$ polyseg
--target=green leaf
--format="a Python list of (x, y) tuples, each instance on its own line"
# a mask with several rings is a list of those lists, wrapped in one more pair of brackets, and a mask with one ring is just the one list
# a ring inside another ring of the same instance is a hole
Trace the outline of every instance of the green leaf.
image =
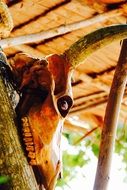
[(93, 144), (92, 146), (92, 150), (95, 156), (98, 156), (99, 154), (99, 148), (98, 144)]
[(10, 181), (10, 177), (6, 176), (0, 176), (0, 184), (6, 184)]
[(84, 152), (80, 150), (78, 153), (79, 154), (71, 154), (67, 153), (67, 151), (64, 152), (63, 157), (63, 162), (65, 167), (66, 165), (70, 167), (76, 167), (77, 166), (82, 167), (86, 162), (85, 158), (84, 160), (84, 155), (85, 153)]
[[(69, 144), (72, 145), (79, 139), (80, 139), (80, 138), (82, 135), (78, 133), (78, 134), (74, 132), (70, 132), (72, 133), (64, 133), (64, 135), (68, 140)], [(80, 146), (80, 143), (77, 145)]]

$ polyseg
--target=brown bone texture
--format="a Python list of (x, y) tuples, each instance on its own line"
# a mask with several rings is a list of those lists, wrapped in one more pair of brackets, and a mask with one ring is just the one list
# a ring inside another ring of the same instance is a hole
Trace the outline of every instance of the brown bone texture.
[(44, 188), (48, 190), (53, 190), (55, 186), (57, 179), (61, 172), (61, 148), (60, 146), (62, 130), (64, 119), (68, 113), (73, 103), (72, 97), (71, 82), (71, 76), (72, 72), (67, 63), (63, 57), (59, 55), (51, 55), (43, 59), (36, 59), (29, 56), (25, 54), (17, 54), (14, 58), (12, 64), (13, 75), (14, 75), (18, 88), (20, 92), (20, 99), (16, 109), (17, 115), (19, 119), (21, 126), (22, 139), (23, 139), (29, 162), (32, 165), (39, 184), (43, 184)]

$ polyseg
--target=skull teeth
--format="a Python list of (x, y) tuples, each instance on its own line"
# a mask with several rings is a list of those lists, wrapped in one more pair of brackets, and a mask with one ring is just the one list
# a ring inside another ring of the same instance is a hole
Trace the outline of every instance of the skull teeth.
[(31, 164), (29, 165), (36, 165), (36, 160), (35, 159), (31, 159), (29, 163)]
[(27, 137), (32, 137), (31, 133), (26, 132), (22, 134), (24, 135), (22, 136)]
[(29, 127), (23, 127), (23, 129), (22, 129), (24, 133), (30, 133), (30, 131)]
[(27, 138), (23, 138), (24, 141), (30, 143), (28, 142), (33, 142), (33, 139), (28, 137)]
[(33, 151), (34, 153), (34, 147), (32, 146), (26, 146), (26, 150), (29, 151)]
[(25, 145), (28, 146), (34, 145), (33, 142), (25, 142)]
[(35, 153), (30, 151), (28, 154), (28, 157), (34, 159), (35, 159)]
[(28, 158), (30, 158), (29, 164), (31, 165), (35, 165), (37, 164), (35, 159), (36, 157), (34, 145), (33, 138), (31, 131), (30, 125), (29, 123), (29, 119), (26, 117), (24, 117), (21, 119), (22, 123), (23, 139), (25, 146), (26, 150), (28, 153)]

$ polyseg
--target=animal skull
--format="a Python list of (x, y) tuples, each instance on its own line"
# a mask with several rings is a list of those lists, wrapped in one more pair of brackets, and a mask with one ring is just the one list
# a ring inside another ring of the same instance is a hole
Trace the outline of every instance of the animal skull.
[(13, 71), (18, 83), (19, 89), (22, 94), (18, 105), (16, 111), (22, 122), (22, 126), (23, 140), (25, 144), (26, 150), (30, 159), (29, 163), (34, 166), (35, 164), (42, 175), (41, 180), (46, 189), (53, 189), (57, 178), (61, 171), (61, 161), (60, 144), (64, 118), (65, 118), (67, 114), (73, 103), (72, 97), (71, 86), (71, 77), (72, 71), (70, 71), (65, 60), (64, 60), (62, 56), (56, 55), (51, 55), (42, 60), (36, 59), (28, 56), (24, 54), (17, 54), (14, 59)]

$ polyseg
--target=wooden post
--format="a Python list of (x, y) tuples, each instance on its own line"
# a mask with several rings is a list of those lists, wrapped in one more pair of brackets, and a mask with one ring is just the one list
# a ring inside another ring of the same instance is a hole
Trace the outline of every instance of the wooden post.
[(108, 102), (107, 106), (106, 111), (104, 122), (104, 126), (103, 127), (101, 140), (100, 151), (96, 176), (94, 187), (94, 190), (106, 190), (108, 186), (108, 184), (110, 177), (110, 171), (112, 158), (113, 150), (115, 142), (116, 132), (119, 115), (121, 102), (123, 97), (123, 94), (124, 92), (127, 79), (127, 39), (123, 41), (122, 47), (119, 59), (114, 76)]

